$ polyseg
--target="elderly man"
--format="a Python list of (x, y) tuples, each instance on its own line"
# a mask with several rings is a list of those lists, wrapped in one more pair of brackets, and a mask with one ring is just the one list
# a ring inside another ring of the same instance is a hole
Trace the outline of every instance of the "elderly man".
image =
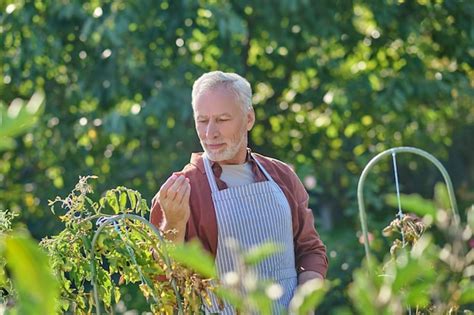
[[(255, 115), (252, 105), (252, 94), (249, 82), (237, 74), (214, 71), (201, 76), (193, 85), (192, 104), (196, 130), (204, 152), (192, 154), (190, 162), (181, 172), (173, 174), (162, 186), (152, 202), (151, 222), (164, 231), (175, 230), (169, 237), (173, 242), (181, 242), (197, 238), (214, 257), (219, 276), (235, 270), (238, 253), (228, 244), (227, 239), (235, 240), (243, 251), (267, 242), (280, 243), (284, 249), (258, 265), (256, 271), (259, 278), (272, 279), (281, 285), (285, 292), (277, 303), (287, 309), (297, 285), (314, 278), (324, 278), (327, 270), (327, 259), (325, 247), (315, 229), (312, 212), (308, 207), (308, 195), (297, 176), (289, 166), (278, 160), (251, 152), (248, 148), (248, 133), (255, 123)], [(224, 310), (214, 309), (209, 311), (233, 314), (232, 308), (226, 303)]]

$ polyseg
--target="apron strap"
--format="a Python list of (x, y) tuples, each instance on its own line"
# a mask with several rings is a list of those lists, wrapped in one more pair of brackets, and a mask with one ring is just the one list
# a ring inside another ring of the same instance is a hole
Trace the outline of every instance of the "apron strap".
[[(211, 190), (212, 193), (220, 191), (219, 190), (216, 182), (214, 173), (211, 167), (209, 158), (208, 158), (206, 153), (202, 153), (204, 154), (202, 155), (205, 168), (206, 174)], [(253, 153), (251, 153), (252, 157), (256, 163), (267, 179), (268, 181), (273, 182), (275, 181), (273, 179), (256, 157)]]
[(263, 166), (258, 160), (254, 154), (252, 152), (251, 154), (254, 160), (257, 164), (261, 171), (262, 171), (269, 181), (274, 182), (273, 178), (270, 175)]
[(205, 168), (206, 175), (211, 189), (211, 192), (214, 193), (219, 191), (217, 184), (215, 180), (215, 176), (212, 170), (209, 159), (208, 158), (206, 153), (202, 153), (204, 154), (202, 155)]

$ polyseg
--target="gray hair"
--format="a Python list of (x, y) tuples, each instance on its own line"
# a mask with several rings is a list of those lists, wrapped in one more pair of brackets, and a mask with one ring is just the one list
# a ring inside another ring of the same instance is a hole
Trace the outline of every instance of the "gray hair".
[(204, 74), (194, 82), (192, 92), (192, 106), (194, 110), (196, 99), (204, 93), (217, 87), (224, 86), (234, 93), (244, 113), (246, 113), (252, 109), (252, 92), (250, 84), (245, 78), (235, 73), (227, 73), (220, 71), (213, 71)]

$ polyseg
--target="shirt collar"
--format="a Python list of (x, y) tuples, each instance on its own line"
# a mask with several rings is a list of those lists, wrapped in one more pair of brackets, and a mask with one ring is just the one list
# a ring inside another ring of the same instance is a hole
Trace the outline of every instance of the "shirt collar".
[[(204, 165), (203, 152), (198, 152), (200, 153), (192, 153), (190, 161), (190, 163), (197, 167), (204, 175), (205, 173), (205, 169)], [(211, 167), (216, 177), (219, 178), (222, 172), (222, 168), (219, 164), (218, 162), (212, 161), (210, 160)], [(256, 163), (254, 157), (251, 153), (252, 153), (250, 148), (247, 148), (247, 153), (245, 162), (249, 162), (251, 165), (253, 170), (253, 167)]]
[[(249, 148), (247, 148), (247, 153), (246, 162), (250, 163), (252, 171), (254, 175), (255, 182), (259, 182), (266, 181), (267, 179), (262, 171), (261, 171), (256, 162), (254, 156)], [(222, 172), (222, 168), (217, 162), (211, 161), (211, 167), (213, 171), (219, 191), (228, 188), (226, 183), (220, 179)], [(204, 159), (202, 158), (203, 153), (202, 153), (193, 153), (191, 157), (191, 164), (195, 165), (204, 175), (205, 173)]]

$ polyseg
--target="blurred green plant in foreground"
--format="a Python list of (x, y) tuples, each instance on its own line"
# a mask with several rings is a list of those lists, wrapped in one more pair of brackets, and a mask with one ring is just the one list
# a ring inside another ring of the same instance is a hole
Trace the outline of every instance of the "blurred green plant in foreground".
[[(270, 281), (259, 281), (251, 271), (251, 267), (274, 253), (278, 248), (271, 244), (265, 244), (241, 255), (243, 265), (247, 267), (242, 274), (229, 275), (223, 279), (237, 279), (231, 283), (224, 281), (220, 284), (210, 281), (216, 278), (214, 261), (196, 242), (174, 245), (144, 225), (128, 218), (105, 226), (105, 221), (119, 215), (134, 214), (143, 217), (149, 210), (145, 201), (138, 192), (124, 187), (108, 190), (97, 202), (88, 197), (93, 191), (88, 181), (96, 176), (82, 177), (71, 193), (64, 199), (58, 197), (49, 203), (56, 213), (59, 205), (67, 211), (58, 217), (66, 226), (58, 235), (43, 239), (41, 244), (49, 254), (54, 271), (61, 284), (61, 309), (79, 314), (90, 314), (97, 305), (90, 286), (96, 283), (98, 290), (100, 303), (104, 305), (107, 313), (115, 313), (114, 305), (121, 300), (121, 286), (133, 284), (138, 285), (153, 314), (172, 314), (177, 311), (184, 314), (203, 312), (203, 307), (211, 302), (209, 292), (215, 292), (219, 297), (228, 299), (234, 306), (244, 314), (257, 311), (263, 314), (271, 314), (272, 300), (279, 298), (278, 292), (283, 290)], [(321, 302), (330, 284), (320, 281), (312, 281), (299, 288), (291, 304), (290, 314), (305, 314)], [(246, 287), (245, 294), (235, 288), (240, 281)], [(96, 233), (103, 225), (101, 234)], [(92, 241), (97, 235), (97, 242)], [(92, 251), (97, 254), (92, 256)]]
[[(4, 314), (8, 310), (8, 314), (56, 314), (56, 302), (59, 292), (59, 287), (50, 267), (46, 254), (38, 248), (36, 243), (27, 230), (18, 228), (12, 229), (12, 220), (19, 214), (6, 210), (0, 209), (0, 314)], [(12, 101), (8, 108), (0, 101), (0, 151), (15, 148), (16, 144), (15, 137), (25, 132), (35, 124), (43, 109), (44, 97), (42, 93), (37, 92), (26, 102), (18, 98)]]
[[(405, 215), (402, 220), (396, 219), (383, 231), (388, 236), (397, 235), (401, 237), (403, 229), (403, 240), (396, 238), (393, 242), (389, 253), (383, 261), (369, 265), (365, 264), (354, 272), (353, 282), (349, 287), (349, 294), (357, 311), (361, 314), (405, 314), (407, 310), (416, 314), (471, 314), (474, 306), (474, 248), (472, 244), (474, 227), (474, 206), (467, 210), (467, 224), (458, 224), (449, 213), (450, 204), (444, 184), (436, 184), (434, 201), (426, 200), (417, 195), (401, 195), (401, 202), (407, 210), (416, 215)], [(387, 195), (387, 202), (393, 206), (397, 205), (396, 195)], [(422, 219), (415, 217), (419, 215)]]
[[(4, 313), (9, 307), (8, 314), (57, 314), (56, 303), (59, 291), (58, 282), (54, 276), (50, 267), (47, 255), (39, 249), (36, 243), (29, 235), (26, 231), (0, 231), (0, 288), (2, 296), (0, 298), (0, 313)], [(5, 218), (6, 213), (0, 210), (0, 215), (1, 219)], [(10, 277), (7, 277), (6, 269), (9, 271)], [(15, 301), (12, 296), (16, 297)]]
[[(270, 281), (261, 281), (252, 277), (252, 266), (276, 252), (279, 247), (269, 243), (241, 254), (243, 268), (240, 273), (225, 275), (220, 283), (213, 283), (216, 273), (213, 260), (195, 243), (175, 245), (161, 239), (142, 224), (125, 218), (119, 223), (102, 227), (105, 221), (121, 214), (137, 214), (143, 217), (149, 209), (139, 193), (122, 186), (108, 191), (96, 202), (89, 198), (93, 188), (86, 182), (94, 176), (81, 177), (78, 184), (66, 198), (57, 198), (50, 202), (52, 208), (59, 205), (67, 211), (58, 217), (66, 226), (58, 235), (43, 240), (40, 245), (48, 251), (51, 265), (60, 285), (60, 299), (58, 300), (58, 286), (48, 266), (48, 258), (31, 241), (11, 231), (9, 224), (14, 215), (1, 212), (0, 223), (2, 230), (0, 237), (0, 284), (14, 295), (13, 304), (3, 304), (11, 314), (29, 314), (44, 306), (44, 315), (61, 311), (79, 314), (92, 314), (95, 303), (92, 291), (93, 269), (96, 273), (100, 300), (108, 313), (117, 313), (117, 306), (121, 299), (121, 289), (128, 285), (138, 285), (153, 314), (173, 314), (181, 307), (181, 313), (202, 313), (204, 304), (209, 302), (209, 292), (213, 290), (220, 298), (225, 298), (242, 314), (272, 314), (272, 301), (278, 298), (279, 287)], [(405, 237), (410, 232), (416, 231), (401, 244), (396, 238), (392, 246), (398, 246), (380, 263), (365, 264), (355, 271), (348, 291), (354, 310), (360, 314), (405, 314), (408, 309), (416, 314), (469, 314), (474, 302), (474, 250), (471, 243), (474, 227), (474, 207), (467, 210), (467, 224), (457, 224), (448, 213), (444, 189), (437, 184), (434, 202), (412, 195), (401, 195), (401, 201), (408, 209), (423, 218), (405, 214), (405, 220), (394, 220), (385, 230), (385, 234), (397, 235), (403, 228)], [(281, 314), (308, 314), (320, 304), (333, 282), (314, 280), (298, 288), (288, 310), (282, 310)], [(104, 233), (97, 238), (96, 255), (92, 262), (90, 256), (93, 237), (101, 226)], [(389, 204), (396, 202), (390, 194), (387, 199)], [(12, 281), (6, 276), (5, 265), (10, 272)], [(172, 258), (172, 264), (167, 263), (166, 254)], [(177, 285), (178, 292), (173, 289), (173, 283)]]
[[(108, 313), (116, 313), (116, 305), (121, 299), (120, 287), (137, 283), (141, 292), (147, 300), (153, 314), (174, 314), (181, 302), (182, 314), (203, 313), (202, 304), (210, 303), (209, 292), (215, 290), (218, 296), (225, 298), (243, 314), (257, 311), (262, 314), (272, 314), (272, 301), (278, 299), (282, 289), (270, 281), (259, 281), (251, 271), (252, 266), (273, 254), (279, 248), (272, 244), (265, 244), (241, 255), (243, 268), (243, 273), (226, 275), (221, 286), (213, 287), (210, 279), (216, 277), (214, 262), (197, 243), (177, 245), (164, 242), (142, 224), (125, 219), (118, 225), (114, 224), (104, 228), (104, 233), (98, 237), (95, 260), (91, 261), (91, 243), (95, 233), (92, 220), (98, 219), (99, 224), (119, 213), (139, 213), (148, 209), (139, 193), (122, 187), (110, 190), (98, 202), (94, 202), (86, 196), (93, 191), (87, 182), (90, 177), (83, 177), (71, 193), (64, 199), (56, 198), (51, 205), (61, 204), (68, 211), (59, 217), (66, 228), (54, 237), (42, 239), (41, 248), (23, 232), (11, 230), (12, 213), (0, 210), (0, 286), (2, 294), (0, 301), (0, 314), (53, 314), (63, 312), (71, 312), (75, 314), (92, 314), (96, 305), (91, 288), (93, 281), (92, 264), (96, 274), (100, 300)], [(329, 287), (329, 283), (314, 279), (298, 288), (290, 305), (289, 314), (306, 314), (314, 309), (322, 300)], [(173, 259), (171, 266), (167, 265), (165, 256), (168, 252)], [(177, 284), (178, 292), (173, 291), (171, 279)], [(158, 259), (153, 257), (153, 251), (158, 254)], [(245, 294), (240, 289), (243, 285)], [(42, 249), (47, 250), (48, 257)]]
[(25, 101), (19, 98), (14, 99), (7, 108), (1, 101), (0, 104), (0, 152), (6, 150), (12, 150), (17, 146), (14, 137), (23, 134), (36, 124), (39, 114), (43, 113), (44, 105), (44, 94), (36, 91), (27, 103)]

